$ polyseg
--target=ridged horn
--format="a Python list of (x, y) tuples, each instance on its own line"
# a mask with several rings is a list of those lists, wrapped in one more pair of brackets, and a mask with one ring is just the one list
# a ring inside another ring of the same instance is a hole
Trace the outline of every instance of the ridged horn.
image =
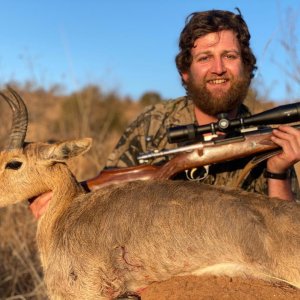
[(0, 91), (0, 94), (9, 105), (11, 109), (13, 114), (13, 118), (11, 131), (9, 137), (9, 141), (7, 149), (17, 149), (22, 148), (25, 138), (27, 129), (28, 121), (28, 114), (26, 106), (22, 99), (17, 92), (8, 86), (7, 88), (11, 95), (9, 98), (7, 95)]

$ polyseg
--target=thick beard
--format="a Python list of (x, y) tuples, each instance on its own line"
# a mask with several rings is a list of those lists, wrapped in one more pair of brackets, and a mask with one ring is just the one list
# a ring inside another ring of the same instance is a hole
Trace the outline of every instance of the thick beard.
[(187, 93), (192, 99), (196, 107), (197, 107), (203, 112), (207, 114), (212, 116), (216, 116), (221, 113), (228, 113), (233, 110), (239, 107), (243, 102), (246, 97), (250, 83), (250, 79), (249, 76), (243, 76), (243, 78), (239, 80), (232, 80), (232, 84), (229, 90), (218, 95), (214, 96), (206, 87), (205, 82), (200, 84), (195, 82), (192, 77), (186, 84)]

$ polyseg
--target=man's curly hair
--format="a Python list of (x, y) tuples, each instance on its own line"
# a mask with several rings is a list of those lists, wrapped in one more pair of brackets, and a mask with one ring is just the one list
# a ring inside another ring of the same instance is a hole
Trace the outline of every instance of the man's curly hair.
[(176, 65), (180, 75), (184, 72), (188, 71), (192, 62), (191, 50), (194, 46), (195, 40), (209, 33), (216, 32), (223, 30), (231, 30), (236, 33), (237, 38), (241, 48), (241, 54), (242, 60), (247, 71), (249, 72), (250, 78), (253, 78), (255, 70), (257, 69), (256, 64), (256, 59), (250, 47), (250, 40), (251, 36), (248, 29), (247, 25), (242, 16), (240, 11), (237, 7), (238, 14), (235, 14), (229, 11), (219, 10), (212, 10), (200, 12), (195, 12), (189, 15), (186, 20), (185, 26), (180, 35), (179, 44), (180, 51), (176, 57)]

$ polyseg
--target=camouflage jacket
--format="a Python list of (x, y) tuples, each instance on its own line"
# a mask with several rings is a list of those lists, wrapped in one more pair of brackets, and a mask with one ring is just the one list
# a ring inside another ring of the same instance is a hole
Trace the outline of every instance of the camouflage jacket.
[[(187, 97), (182, 97), (177, 99), (168, 101), (151, 106), (145, 108), (144, 112), (126, 129), (113, 152), (109, 156), (105, 167), (123, 167), (136, 165), (140, 164), (137, 159), (138, 154), (154, 150), (171, 149), (178, 146), (168, 143), (166, 128), (170, 126), (192, 124), (197, 124), (194, 112), (194, 102)], [(208, 172), (207, 176), (201, 180), (201, 182), (214, 185), (229, 185), (232, 181), (237, 179), (241, 171), (251, 158), (244, 158), (233, 161), (211, 165)], [(249, 191), (267, 194), (267, 181), (262, 175), (265, 167), (265, 163), (261, 163), (253, 169), (244, 182), (242, 188)], [(238, 114), (239, 117), (249, 116), (250, 112), (243, 104)], [(169, 158), (161, 158), (150, 161), (151, 164), (159, 164)], [(179, 175), (174, 179), (188, 179), (188, 172)], [(197, 170), (194, 178), (199, 176), (202, 179), (203, 167)]]

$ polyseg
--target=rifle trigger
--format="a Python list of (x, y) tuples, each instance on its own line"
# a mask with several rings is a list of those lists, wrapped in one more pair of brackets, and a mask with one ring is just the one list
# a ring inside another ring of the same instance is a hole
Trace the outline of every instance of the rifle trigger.
[[(193, 181), (200, 181), (204, 179), (208, 176), (209, 172), (209, 165), (205, 165), (207, 166), (203, 166), (200, 168), (196, 168), (185, 170), (186, 176), (188, 180)], [(200, 173), (197, 177), (197, 170), (199, 174), (199, 170), (200, 172)]]

